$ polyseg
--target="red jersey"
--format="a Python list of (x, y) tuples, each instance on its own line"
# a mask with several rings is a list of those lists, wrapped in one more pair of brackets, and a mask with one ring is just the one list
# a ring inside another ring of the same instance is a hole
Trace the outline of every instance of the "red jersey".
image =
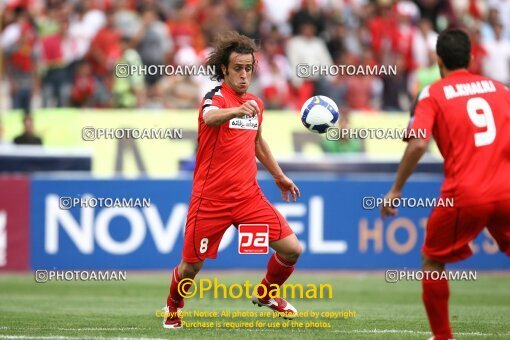
[[(214, 200), (222, 200), (227, 201), (245, 199), (253, 196), (260, 188), (256, 180), (257, 170), (255, 151), (255, 142), (258, 130), (262, 123), (263, 101), (248, 92), (240, 98), (236, 93), (224, 83), (216, 87), (206, 94), (201, 103), (198, 120), (198, 146), (194, 176), (192, 195), (197, 197)], [(253, 117), (246, 116), (238, 118), (234, 118), (219, 126), (207, 126), (204, 121), (204, 117), (210, 110), (238, 107), (248, 100), (255, 100), (259, 106), (260, 112), (257, 116)]]
[(24, 22), (20, 24), (21, 35), (17, 45), (18, 47), (11, 55), (10, 60), (12, 64), (16, 69), (26, 73), (33, 71), (35, 67), (34, 59), (33, 55), (37, 39), (37, 33), (35, 28), (28, 22)]
[[(111, 71), (109, 69), (109, 64), (113, 65), (116, 61), (120, 59), (122, 53), (120, 45), (121, 35), (117, 29), (107, 27), (103, 27), (96, 35), (92, 41), (91, 44), (89, 53), (94, 74), (102, 76), (111, 75)], [(91, 57), (94, 50), (97, 50), (104, 55), (105, 61), (103, 62)]]
[(510, 93), (504, 85), (485, 77), (472, 74), (465, 70), (459, 70), (451, 73), (446, 77), (424, 88), (420, 93), (412, 111), (409, 127), (415, 135), (419, 133), (418, 129), (426, 129), (426, 140), (433, 136), (444, 159), (444, 168), (445, 178), (440, 194), (446, 198), (453, 198), (456, 207), (486, 203), (510, 198)]

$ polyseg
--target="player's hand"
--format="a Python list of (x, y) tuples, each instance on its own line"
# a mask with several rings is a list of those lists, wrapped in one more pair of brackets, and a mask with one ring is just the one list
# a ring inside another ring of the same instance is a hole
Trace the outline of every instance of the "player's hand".
[(395, 199), (400, 199), (401, 197), (401, 193), (399, 192), (394, 191), (390, 190), (385, 196), (383, 200), (383, 203), (380, 209), (382, 219), (384, 220), (388, 217), (392, 217), (397, 215), (398, 213), (398, 209), (394, 207), (385, 202), (391, 202)]
[(251, 117), (256, 116), (254, 115), (259, 114), (260, 110), (256, 101), (254, 100), (248, 100), (240, 106), (238, 111), (237, 117), (241, 117), (247, 115)]
[(274, 178), (276, 185), (280, 188), (281, 192), (281, 196), (284, 201), (289, 202), (289, 195), (292, 195), (292, 198), (294, 202), (300, 197), (300, 192), (298, 188), (291, 179), (284, 175)]

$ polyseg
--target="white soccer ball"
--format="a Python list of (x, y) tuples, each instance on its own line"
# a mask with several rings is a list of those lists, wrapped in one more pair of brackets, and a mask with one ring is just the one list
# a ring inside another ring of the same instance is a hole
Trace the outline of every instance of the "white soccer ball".
[(312, 132), (321, 134), (326, 132), (329, 127), (334, 127), (339, 118), (339, 110), (335, 102), (327, 96), (315, 96), (308, 99), (301, 108), (301, 121), (306, 128)]

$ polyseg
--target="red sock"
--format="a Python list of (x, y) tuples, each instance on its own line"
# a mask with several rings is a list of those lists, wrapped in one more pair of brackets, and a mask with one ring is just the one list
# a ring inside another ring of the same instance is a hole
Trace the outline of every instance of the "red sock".
[(434, 340), (442, 340), (453, 339), (452, 333), (449, 321), (448, 305), (449, 293), (448, 281), (444, 279), (435, 280), (427, 279), (423, 279), (422, 283), (423, 291), (423, 300), (426, 310), (431, 328), (434, 335)]
[[(184, 307), (184, 299), (178, 290), (179, 286), (178, 286), (181, 279), (178, 273), (178, 266), (176, 266), (173, 270), (172, 279), (170, 287), (170, 291), (168, 296), (167, 299), (167, 306), (174, 306), (180, 308)], [(190, 286), (186, 285), (183, 285), (183, 286), (179, 288), (184, 292), (188, 290)]]
[(261, 297), (261, 299), (265, 299), (268, 297), (269, 293), (275, 286), (271, 287), (271, 284), (275, 284), (281, 286), (290, 276), (294, 270), (294, 266), (297, 261), (288, 261), (284, 259), (275, 252), (271, 257), (268, 263), (266, 275), (260, 283), (266, 287), (266, 292), (262, 287), (258, 286), (257, 295)]

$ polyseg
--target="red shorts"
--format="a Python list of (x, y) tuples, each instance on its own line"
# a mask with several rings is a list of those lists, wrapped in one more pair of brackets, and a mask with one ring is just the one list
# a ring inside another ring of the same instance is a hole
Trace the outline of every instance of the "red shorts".
[(226, 230), (233, 224), (236, 228), (240, 224), (267, 224), (269, 227), (269, 241), (272, 242), (286, 237), (294, 233), (287, 222), (283, 217), (259, 191), (255, 196), (244, 200), (229, 202), (209, 200), (192, 196), (189, 207), (185, 231), (183, 251), (183, 260), (190, 263), (203, 261), (206, 258), (216, 258), (220, 242)]
[(426, 256), (434, 260), (444, 263), (451, 263), (466, 259), (473, 254), (468, 243), (476, 238), (479, 234), (486, 227), (497, 243), (501, 251), (510, 257), (510, 200), (487, 203), (474, 206), (461, 207), (457, 208), (453, 207), (438, 207), (433, 210), (427, 223), (425, 241), (422, 251)]

